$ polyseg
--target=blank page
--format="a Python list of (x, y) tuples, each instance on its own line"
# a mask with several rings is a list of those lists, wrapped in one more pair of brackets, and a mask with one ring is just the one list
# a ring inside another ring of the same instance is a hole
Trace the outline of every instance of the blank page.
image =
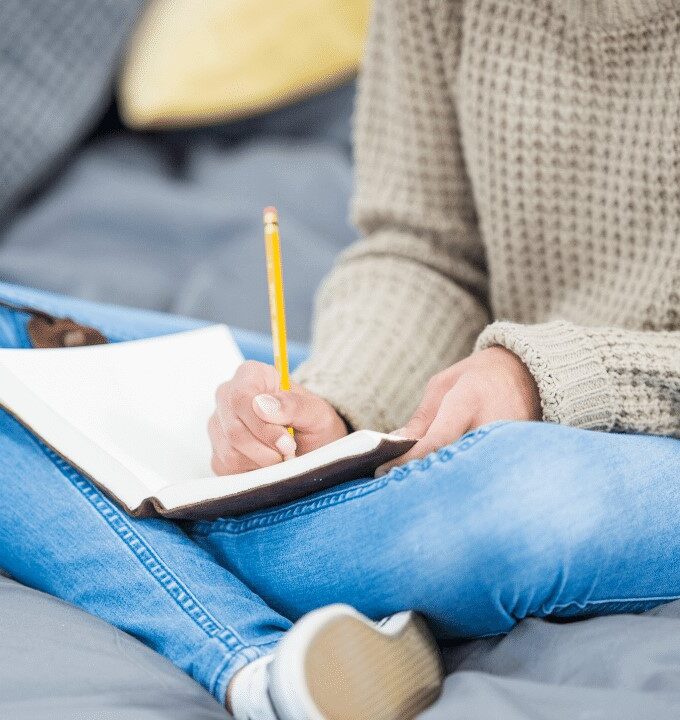
[(0, 350), (0, 401), (48, 443), (86, 472), (104, 484), (129, 507), (134, 508), (144, 497), (169, 484), (210, 475), (210, 445), (207, 433), (207, 422), (214, 408), (214, 393), (219, 384), (231, 378), (243, 358), (227, 327), (214, 325), (205, 328), (151, 339), (79, 348), (58, 349)]

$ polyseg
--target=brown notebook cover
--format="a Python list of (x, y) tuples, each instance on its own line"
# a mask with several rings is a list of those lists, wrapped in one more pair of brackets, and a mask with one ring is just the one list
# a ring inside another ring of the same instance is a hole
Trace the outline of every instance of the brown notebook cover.
[(139, 517), (161, 516), (176, 519), (213, 519), (223, 516), (234, 516), (287, 503), (340, 484), (349, 481), (372, 476), (376, 468), (406, 452), (415, 444), (415, 440), (405, 439), (397, 441), (384, 440), (372, 451), (359, 455), (344, 458), (299, 475), (228, 496), (218, 497), (172, 509), (167, 509), (154, 497), (150, 497), (130, 514)]

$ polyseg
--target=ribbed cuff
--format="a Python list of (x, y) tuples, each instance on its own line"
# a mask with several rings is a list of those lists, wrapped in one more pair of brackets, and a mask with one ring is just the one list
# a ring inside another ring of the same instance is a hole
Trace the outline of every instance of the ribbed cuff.
[(497, 322), (490, 325), (479, 335), (475, 350), (481, 350), (497, 344), (514, 353), (523, 361), (536, 381), (540, 394), (544, 420), (580, 428), (608, 431), (615, 425), (617, 415), (615, 394), (603, 362), (586, 330), (562, 320), (543, 324), (527, 325), (504, 322)]

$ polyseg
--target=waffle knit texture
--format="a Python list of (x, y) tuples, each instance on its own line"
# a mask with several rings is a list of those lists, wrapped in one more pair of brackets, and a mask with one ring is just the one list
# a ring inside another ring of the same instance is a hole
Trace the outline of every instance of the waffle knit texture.
[(403, 425), (419, 402), (428, 378), (476, 350), (499, 344), (516, 353), (527, 365), (539, 387), (545, 420), (590, 429), (680, 436), (680, 72), (680, 8), (671, 0), (376, 0), (356, 112), (356, 190), (352, 214), (364, 237), (343, 254), (318, 295), (312, 356), (297, 372), (297, 380), (329, 400), (352, 425), (388, 431)]

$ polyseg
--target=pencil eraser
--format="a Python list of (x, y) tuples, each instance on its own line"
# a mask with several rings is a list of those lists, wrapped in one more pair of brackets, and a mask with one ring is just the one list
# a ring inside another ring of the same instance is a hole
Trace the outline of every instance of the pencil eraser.
[(276, 208), (272, 206), (269, 206), (264, 209), (263, 213), (263, 217), (264, 223), (278, 223), (278, 214)]

